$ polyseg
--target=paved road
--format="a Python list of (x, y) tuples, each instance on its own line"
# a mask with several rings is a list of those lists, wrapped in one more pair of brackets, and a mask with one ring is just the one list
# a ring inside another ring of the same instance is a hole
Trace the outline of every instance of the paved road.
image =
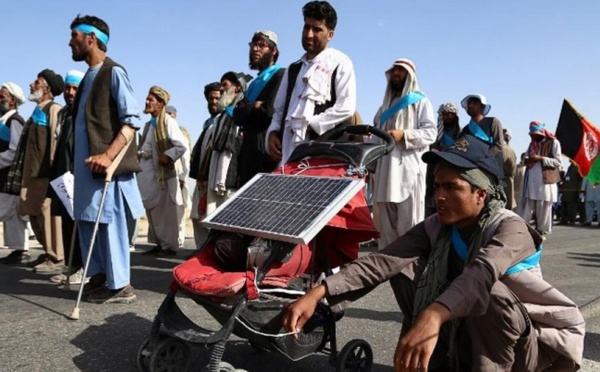
[[(23, 267), (0, 267), (0, 371), (136, 371), (135, 360), (137, 349), (149, 332), (151, 321), (164, 297), (171, 277), (171, 268), (182, 259), (159, 259), (142, 255), (139, 251), (146, 249), (144, 231), (139, 237), (138, 252), (132, 253), (132, 281), (137, 291), (138, 301), (129, 305), (99, 305), (82, 303), (80, 321), (66, 319), (73, 309), (76, 292), (63, 291), (47, 281), (47, 276), (37, 275)], [(600, 294), (600, 229), (565, 226), (557, 226), (545, 244), (545, 251), (542, 262), (546, 279), (563, 291), (581, 306), (588, 322), (586, 342), (584, 371), (600, 371), (600, 305), (596, 301)], [(374, 371), (392, 371), (392, 357), (399, 331), (401, 317), (389, 286), (384, 284), (354, 304), (338, 324), (339, 341), (341, 345), (354, 338), (362, 338), (371, 343), (375, 352)], [(224, 360), (249, 371), (334, 371), (328, 365), (326, 355), (313, 355), (299, 362), (292, 362), (282, 355), (271, 352), (258, 352), (242, 340), (233, 339), (228, 344)], [(181, 301), (185, 312), (199, 324), (208, 328), (217, 326), (215, 321), (190, 300)], [(208, 352), (202, 348), (195, 348), (193, 354), (195, 370), (206, 364)], [(191, 251), (193, 243), (188, 238), (182, 257)], [(8, 250), (0, 248), (0, 256), (7, 254)], [(40, 248), (33, 248), (32, 253), (41, 254)]]

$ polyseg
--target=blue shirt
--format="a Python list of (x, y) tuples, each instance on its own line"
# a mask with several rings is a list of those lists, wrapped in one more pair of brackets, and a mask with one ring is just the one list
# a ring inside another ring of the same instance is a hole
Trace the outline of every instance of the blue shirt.
[[(85, 160), (90, 154), (88, 139), (88, 133), (85, 118), (85, 107), (94, 81), (102, 64), (89, 68), (83, 79), (81, 87), (79, 104), (75, 120), (74, 141), (74, 172), (75, 180), (74, 203), (74, 211), (75, 219), (92, 222), (96, 221), (105, 182), (103, 177), (94, 178), (89, 168), (84, 164)], [(118, 210), (115, 205), (115, 198), (120, 196), (124, 198), (134, 218), (142, 217), (144, 211), (135, 174), (131, 173), (114, 176), (108, 187), (100, 223), (112, 223), (115, 214), (126, 213), (126, 210)], [(117, 102), (120, 124), (134, 124), (134, 120), (139, 120), (139, 112), (138, 105), (133, 93), (130, 82), (124, 70), (119, 67), (113, 67), (110, 88), (111, 97)]]

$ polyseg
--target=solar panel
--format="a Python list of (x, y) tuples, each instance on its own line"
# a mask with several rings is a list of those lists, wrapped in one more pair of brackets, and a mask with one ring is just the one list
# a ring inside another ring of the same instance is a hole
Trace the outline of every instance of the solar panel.
[(268, 174), (258, 174), (215, 211), (202, 221), (207, 228), (246, 234), (263, 238), (295, 243), (308, 243), (364, 185), (363, 180), (359, 179), (336, 177), (319, 177), (296, 175)]

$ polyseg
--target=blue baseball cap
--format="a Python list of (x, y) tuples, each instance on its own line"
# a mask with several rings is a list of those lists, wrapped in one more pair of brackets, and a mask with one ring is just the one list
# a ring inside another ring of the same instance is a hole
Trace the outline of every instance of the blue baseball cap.
[(422, 160), (428, 164), (437, 164), (441, 159), (452, 165), (459, 168), (470, 169), (479, 168), (495, 176), (498, 181), (504, 178), (502, 163), (502, 156), (501, 152), (490, 151), (489, 144), (471, 135), (466, 134), (457, 139), (454, 144), (443, 151), (429, 151), (422, 155)]

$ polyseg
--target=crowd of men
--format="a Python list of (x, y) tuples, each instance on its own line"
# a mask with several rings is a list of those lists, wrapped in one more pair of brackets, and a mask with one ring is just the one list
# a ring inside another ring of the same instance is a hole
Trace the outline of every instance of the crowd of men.
[[(69, 71), (64, 78), (48, 68), (40, 72), (31, 84), (29, 98), (37, 107), (26, 122), (17, 109), (27, 97), (15, 82), (3, 83), (0, 92), (0, 216), (5, 224), (5, 244), (13, 250), (0, 263), (32, 265), (34, 272), (52, 274), (55, 282), (85, 283), (85, 300), (96, 303), (130, 303), (136, 296), (130, 280), (130, 247), (135, 239), (137, 220), (145, 213), (149, 223), (149, 239), (157, 245), (147, 253), (175, 257), (184, 237), (184, 210), (190, 206), (196, 247), (202, 245), (209, 233), (199, 222), (259, 172), (270, 172), (286, 162), (299, 142), (319, 139), (333, 129), (357, 118), (356, 79), (351, 58), (330, 46), (337, 23), (336, 10), (326, 1), (311, 1), (303, 7), (302, 45), (306, 53), (285, 69), (278, 65), (278, 35), (268, 30), (254, 32), (249, 43), (249, 67), (257, 72), (256, 78), (242, 72), (229, 71), (203, 89), (209, 116), (194, 144), (179, 124), (167, 90), (156, 85), (149, 88), (143, 112), (151, 117), (140, 129), (135, 122), (141, 117), (126, 70), (106, 55), (110, 34), (108, 24), (95, 16), (76, 17), (71, 24), (70, 45), (73, 60), (87, 63), (87, 72)], [(537, 275), (521, 276), (519, 282), (507, 271), (528, 259), (527, 274), (538, 268), (542, 241), (552, 228), (552, 206), (557, 200), (561, 155), (559, 142), (542, 122), (532, 121), (529, 127), (531, 142), (519, 168), (509, 144), (510, 136), (498, 118), (488, 116), (491, 106), (482, 94), (469, 94), (460, 102), (471, 121), (461, 129), (455, 103), (440, 104), (437, 120), (431, 102), (419, 87), (415, 63), (402, 57), (390, 63), (382, 104), (371, 124), (389, 132), (396, 144), (391, 152), (378, 161), (371, 176), (374, 218), (381, 235), (379, 242), (380, 251), (352, 263), (290, 307), (283, 324), (293, 332), (305, 322), (317, 302), (326, 296), (333, 305), (344, 296), (390, 279), (405, 319), (394, 362), (398, 370), (416, 370), (431, 363), (465, 369), (541, 370), (550, 366), (573, 370), (581, 363), (583, 321), (576, 306)], [(74, 177), (73, 210), (69, 210), (50, 183), (71, 171)], [(45, 253), (33, 262), (28, 250), (26, 221), (30, 223)], [(94, 233), (96, 237), (86, 279), (80, 273)], [(558, 311), (572, 315), (558, 325), (545, 319)], [(186, 182), (188, 176), (196, 180), (190, 203)], [(67, 104), (62, 107), (54, 101), (62, 93)], [(535, 214), (535, 227), (527, 224)], [(105, 181), (109, 169), (113, 177)], [(64, 270), (68, 260), (72, 270)]]

